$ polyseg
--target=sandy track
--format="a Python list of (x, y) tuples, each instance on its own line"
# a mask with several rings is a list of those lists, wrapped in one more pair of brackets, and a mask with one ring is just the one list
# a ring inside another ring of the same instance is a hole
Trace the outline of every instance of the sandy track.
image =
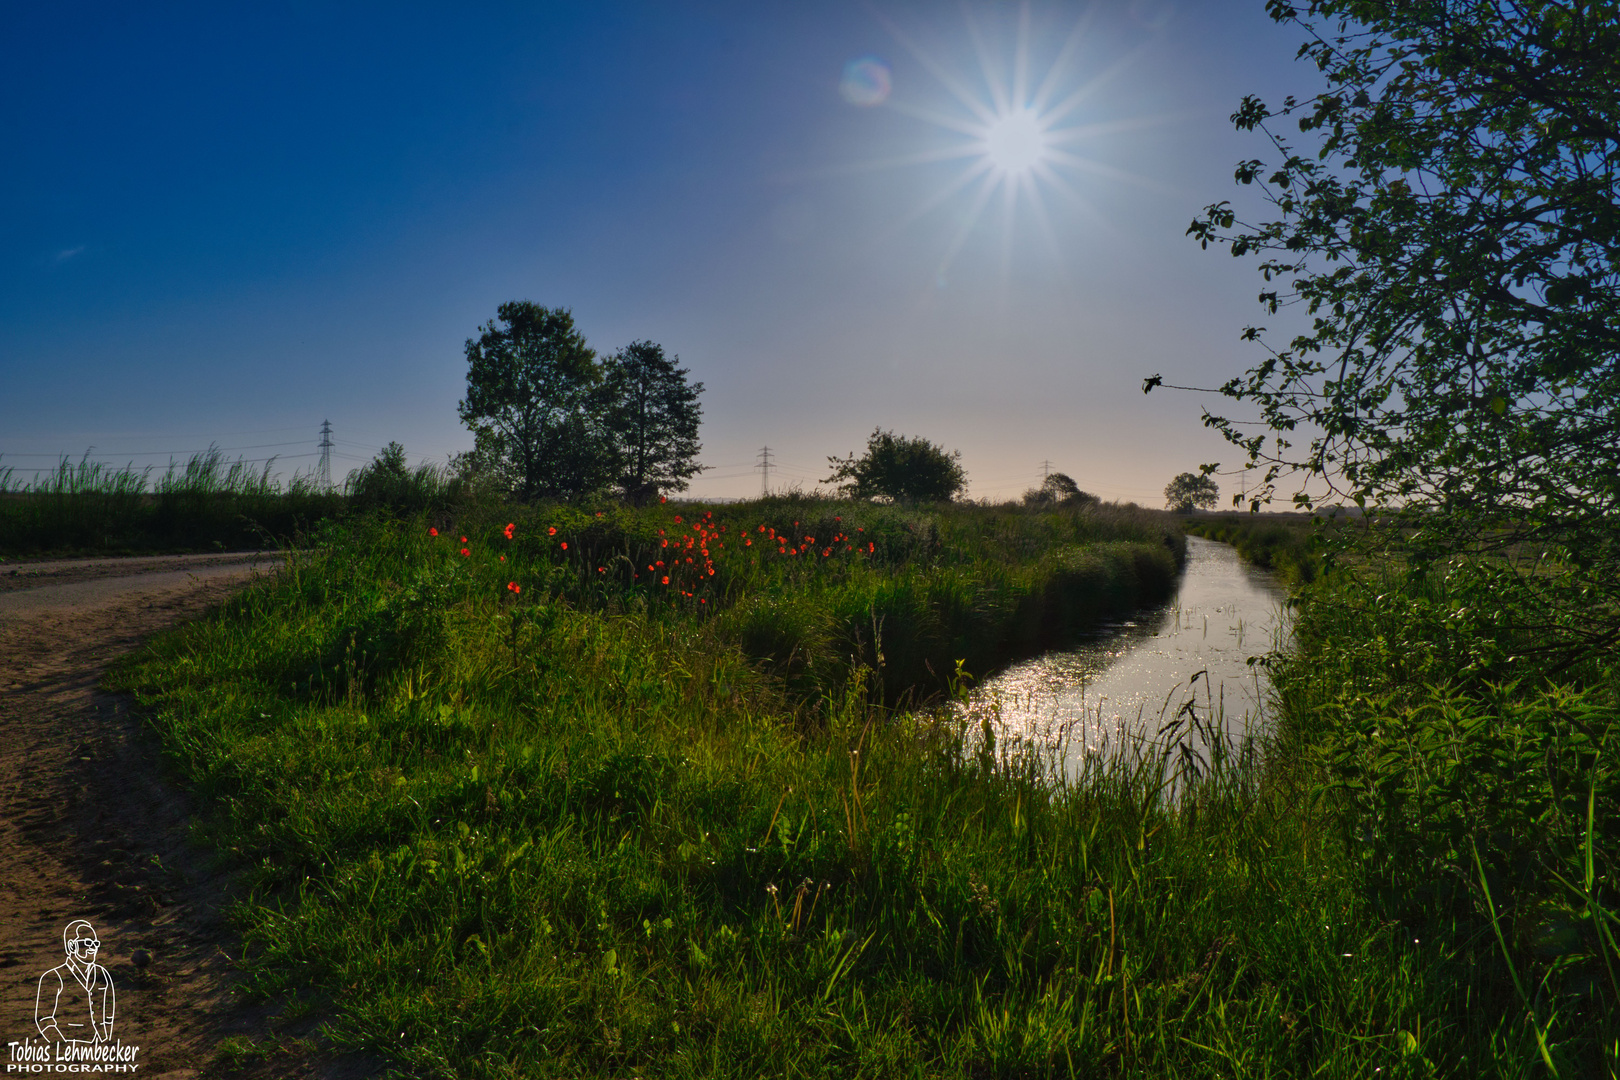
[[(97, 560), (95, 564), (37, 564), (31, 587), (0, 590), (0, 1044), (36, 1036), (36, 995), (40, 974), (63, 963), (62, 929), (74, 919), (89, 919), (102, 942), (97, 962), (110, 971), (116, 990), (115, 1038), (139, 1047), (137, 1075), (179, 1078), (208, 1074), (223, 1067), (218, 1048), (230, 1036), (252, 1040), (303, 1035), (305, 1031), (273, 1032), (264, 1009), (244, 1005), (232, 991), (236, 969), (229, 955), (241, 953), (223, 913), (233, 895), (228, 871), (188, 834), (194, 807), (166, 770), (154, 736), (133, 716), (127, 699), (97, 689), (107, 664), (156, 631), (205, 613), (276, 560), (262, 556), (255, 559)], [(375, 1073), (376, 1061), (319, 1059), (294, 1051), (260, 1063), (246, 1075), (353, 1077)], [(138, 949), (151, 956), (144, 969), (134, 963)]]

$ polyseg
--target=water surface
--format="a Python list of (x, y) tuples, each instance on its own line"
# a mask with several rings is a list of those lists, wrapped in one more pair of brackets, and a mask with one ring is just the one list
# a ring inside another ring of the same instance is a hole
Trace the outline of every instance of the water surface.
[(1067, 768), (1083, 755), (1139, 745), (1181, 716), (1184, 724), (1189, 701), (1201, 723), (1223, 727), (1230, 737), (1264, 729), (1268, 690), (1263, 669), (1250, 661), (1286, 644), (1285, 592), (1268, 573), (1244, 564), (1231, 546), (1190, 536), (1184, 577), (1173, 601), (1108, 628), (1073, 650), (1049, 653), (1014, 666), (984, 681), (963, 706), (972, 722), (990, 720), (1003, 737), (1022, 737), (1060, 754)]

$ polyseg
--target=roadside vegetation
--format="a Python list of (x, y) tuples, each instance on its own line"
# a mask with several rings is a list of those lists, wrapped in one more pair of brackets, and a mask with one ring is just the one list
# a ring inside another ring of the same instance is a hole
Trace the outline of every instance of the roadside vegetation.
[(305, 476), (284, 484), (271, 474), (268, 463), (263, 469), (227, 460), (217, 451), (209, 451), (154, 475), (154, 469), (115, 468), (99, 462), (62, 460), (54, 470), (21, 481), (11, 467), (0, 467), (0, 560), (49, 555), (119, 555), (152, 553), (274, 549), (285, 539), (344, 509), (343, 494), (323, 491)]

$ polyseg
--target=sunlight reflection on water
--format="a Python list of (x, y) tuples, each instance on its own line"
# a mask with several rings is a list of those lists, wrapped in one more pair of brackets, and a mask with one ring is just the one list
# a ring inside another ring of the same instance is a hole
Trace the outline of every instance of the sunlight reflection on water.
[(1141, 613), (1136, 619), (1106, 628), (1096, 639), (1070, 651), (1053, 652), (1016, 665), (984, 681), (960, 708), (973, 726), (991, 720), (1000, 737), (1061, 751), (1065, 771), (1072, 774), (1082, 756), (1142, 745), (1192, 702), (1202, 720), (1217, 722), (1233, 740), (1265, 728), (1268, 687), (1262, 667), (1248, 662), (1286, 644), (1285, 591), (1266, 573), (1245, 565), (1231, 546), (1189, 536), (1186, 572), (1176, 597), (1167, 605)]

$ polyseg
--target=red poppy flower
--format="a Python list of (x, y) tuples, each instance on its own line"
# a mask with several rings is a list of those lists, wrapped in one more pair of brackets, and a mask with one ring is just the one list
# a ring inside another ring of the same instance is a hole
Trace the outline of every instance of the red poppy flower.
[(503, 562), (506, 561), (504, 555), (503, 555), (498, 558)]
[(660, 499), (660, 503), (662, 504), (667, 502), (667, 497), (661, 496)]
[(512, 540), (515, 528), (515, 523), (509, 523), (503, 531), (506, 538)]
[(669, 577), (666, 575), (661, 578), (661, 584), (665, 585), (669, 585)]
[(598, 570), (599, 573), (605, 573), (605, 567), (599, 567)]
[(553, 526), (548, 528), (548, 536), (552, 536), (556, 535), (557, 529)]
[(750, 540), (752, 539), (746, 539), (745, 542), (745, 546), (751, 546), (752, 541)]
[(435, 526), (429, 529), (430, 536), (437, 537), (438, 535), (438, 531)]
[(465, 536), (460, 537), (460, 542), (464, 544), (468, 542), (468, 538)]
[(568, 549), (568, 543), (565, 541), (560, 543), (561, 549), (565, 551)]
[(508, 588), (512, 593), (517, 594), (521, 592), (521, 586), (514, 582), (509, 582)]
[(465, 557), (470, 555), (470, 550), (464, 547), (460, 550), (460, 554)]

